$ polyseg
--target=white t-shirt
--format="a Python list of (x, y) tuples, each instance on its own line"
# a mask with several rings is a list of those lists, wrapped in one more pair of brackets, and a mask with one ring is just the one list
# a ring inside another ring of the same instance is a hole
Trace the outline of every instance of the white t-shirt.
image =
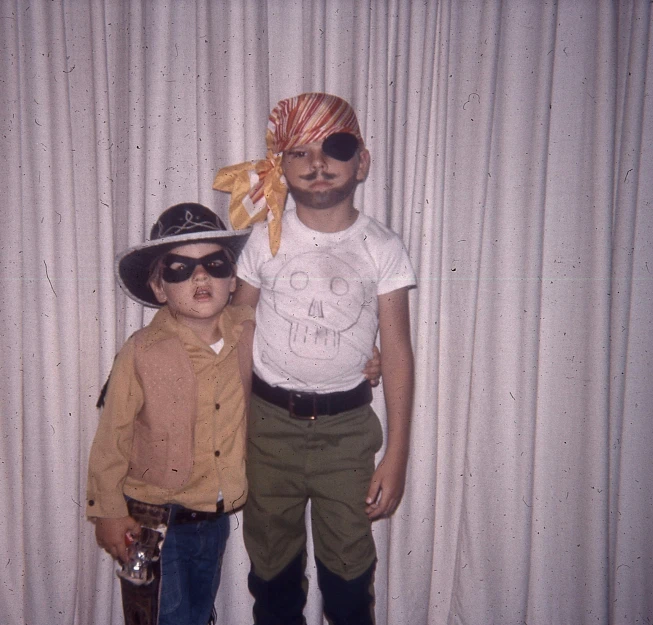
[(312, 230), (302, 223), (293, 209), (283, 213), (281, 245), (275, 257), (270, 254), (267, 224), (256, 224), (238, 262), (238, 277), (260, 290), (254, 344), (254, 372), (271, 385), (299, 391), (329, 392), (347, 390), (356, 386), (364, 379), (362, 369), (371, 355), (378, 327), (378, 296), (417, 284), (406, 249), (398, 236), (379, 222), (360, 213), (354, 225), (343, 231), (329, 234)]
[(224, 346), (224, 338), (220, 338), (219, 340), (211, 345), (211, 347), (216, 354), (219, 354)]

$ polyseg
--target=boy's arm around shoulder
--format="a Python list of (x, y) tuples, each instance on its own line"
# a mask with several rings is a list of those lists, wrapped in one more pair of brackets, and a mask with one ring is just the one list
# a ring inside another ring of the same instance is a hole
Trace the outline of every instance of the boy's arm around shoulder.
[(238, 341), (238, 359), (241, 381), (243, 385), (245, 399), (246, 413), (249, 413), (249, 402), (251, 390), (253, 359), (253, 343), (255, 327), (255, 311), (248, 303), (242, 302), (234, 302), (232, 298), (230, 306), (231, 310), (234, 311), (234, 321), (242, 327)]
[(238, 277), (236, 290), (232, 298), (232, 304), (237, 306), (245, 304), (251, 306), (252, 309), (256, 310), (260, 293), (260, 289), (254, 286), (242, 279)]
[(381, 370), (387, 413), (387, 442), (385, 454), (374, 473), (368, 492), (366, 511), (371, 520), (391, 515), (397, 507), (403, 494), (409, 448), (409, 441), (414, 379), (414, 365), (410, 335), (410, 326), (408, 296), (408, 288), (401, 288), (378, 297), (379, 311), (379, 329), (382, 357)]

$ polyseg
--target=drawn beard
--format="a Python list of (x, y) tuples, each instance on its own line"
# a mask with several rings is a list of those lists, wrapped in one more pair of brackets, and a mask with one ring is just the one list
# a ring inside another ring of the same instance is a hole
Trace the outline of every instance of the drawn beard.
[[(318, 209), (327, 209), (333, 207), (347, 198), (354, 192), (358, 183), (355, 173), (348, 179), (342, 185), (323, 190), (318, 190), (300, 189), (292, 185), (287, 180), (286, 183), (296, 203), (309, 208)], [(318, 174), (315, 172), (312, 174), (300, 177), (307, 182), (311, 182), (318, 179)], [(322, 174), (321, 178), (326, 181), (330, 180), (333, 176), (330, 174)]]

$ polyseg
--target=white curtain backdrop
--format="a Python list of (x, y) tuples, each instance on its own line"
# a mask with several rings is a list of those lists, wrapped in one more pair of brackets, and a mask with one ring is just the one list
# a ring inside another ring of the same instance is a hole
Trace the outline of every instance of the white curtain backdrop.
[[(374, 526), (379, 554), (376, 609), (378, 625), (624, 625), (653, 623), (653, 6), (642, 0), (0, 0), (0, 406), (2, 427), (0, 441), (0, 623), (10, 625), (119, 625), (123, 622), (114, 564), (95, 544), (93, 528), (83, 517), (87, 459), (98, 418), (95, 402), (117, 350), (128, 335), (150, 318), (113, 283), (115, 253), (144, 239), (159, 212), (178, 201), (200, 201), (225, 216), (227, 197), (210, 189), (219, 167), (263, 155), (267, 115), (277, 100), (311, 90), (325, 90), (347, 98), (356, 109), (373, 158), (371, 174), (357, 194), (357, 206), (401, 233), (418, 272), (419, 286), (411, 295), (411, 319), (417, 370), (411, 457), (405, 498), (395, 516)], [(251, 623), (240, 515), (235, 516), (217, 603), (219, 624)], [(314, 571), (310, 569), (309, 625), (322, 624)], [(381, 393), (374, 404), (383, 416)]]

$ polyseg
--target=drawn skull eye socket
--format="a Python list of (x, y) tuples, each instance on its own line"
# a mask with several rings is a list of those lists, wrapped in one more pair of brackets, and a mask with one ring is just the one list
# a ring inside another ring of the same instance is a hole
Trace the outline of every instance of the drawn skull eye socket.
[(349, 289), (349, 285), (348, 285), (347, 281), (339, 277), (334, 277), (331, 282), (331, 290), (334, 294), (339, 296), (343, 296), (348, 293)]
[(307, 273), (301, 271), (297, 271), (292, 274), (290, 278), (290, 286), (295, 290), (299, 291), (304, 290), (307, 286), (309, 281), (309, 277)]

